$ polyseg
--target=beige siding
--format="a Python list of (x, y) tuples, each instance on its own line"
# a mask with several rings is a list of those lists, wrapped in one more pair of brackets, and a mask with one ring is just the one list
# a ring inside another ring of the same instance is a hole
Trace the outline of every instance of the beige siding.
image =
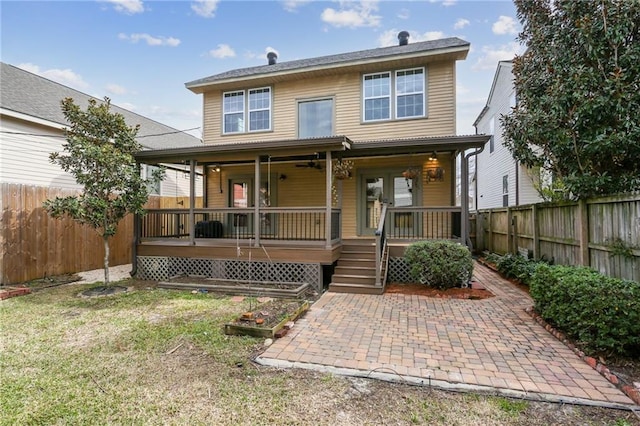
[[(426, 155), (356, 159), (353, 172), (354, 178), (336, 182), (337, 188), (342, 187), (342, 235), (346, 238), (357, 236), (357, 204), (356, 199), (358, 179), (358, 174), (369, 170), (392, 169), (402, 170), (410, 166), (418, 167), (423, 170), (418, 186), (423, 207), (452, 206), (452, 179), (454, 172), (451, 168), (451, 159), (448, 154), (438, 154), (438, 160), (430, 161)], [(321, 162), (323, 170), (296, 167), (296, 163), (276, 163), (271, 165), (273, 191), (278, 194), (274, 207), (323, 207), (325, 203), (325, 163)], [(230, 166), (222, 169), (222, 185), (223, 193), (220, 193), (217, 173), (208, 173), (208, 208), (228, 207), (228, 179), (238, 176), (253, 175), (254, 167), (250, 166)], [(445, 170), (443, 182), (425, 182), (426, 168), (441, 167)], [(267, 172), (267, 166), (263, 163), (262, 168), (263, 177)], [(277, 178), (284, 174), (287, 179), (281, 180)]]
[[(455, 135), (455, 62), (440, 62), (429, 64), (426, 68), (428, 81), (427, 86), (427, 98), (428, 116), (422, 119), (400, 120), (376, 123), (361, 124), (361, 74), (356, 72), (336, 77), (325, 77), (280, 83), (273, 86), (273, 130), (269, 132), (260, 132), (229, 135), (222, 135), (221, 91), (212, 91), (204, 93), (204, 139), (206, 144), (236, 141), (291, 139), (297, 138), (297, 100), (324, 97), (335, 97), (335, 134), (347, 136), (353, 140), (369, 140), (405, 137)], [(379, 71), (389, 71), (383, 68)]]

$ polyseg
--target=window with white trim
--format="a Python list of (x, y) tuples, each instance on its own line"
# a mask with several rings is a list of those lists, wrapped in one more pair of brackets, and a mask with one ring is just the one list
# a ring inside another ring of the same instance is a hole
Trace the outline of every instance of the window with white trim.
[(227, 134), (230, 133), (240, 133), (245, 131), (244, 122), (244, 91), (236, 91), (234, 92), (226, 92), (223, 96), (223, 133)]
[(426, 68), (416, 68), (412, 69), (398, 70), (393, 73), (389, 71), (379, 73), (363, 75), (363, 121), (365, 122), (422, 117), (426, 117)]
[(504, 175), (503, 178), (503, 207), (508, 207), (509, 203), (509, 184), (508, 175)]
[(494, 142), (495, 136), (494, 137), (495, 129), (495, 121), (496, 117), (492, 116), (489, 121), (489, 131), (490, 135), (489, 146), (489, 152), (492, 153), (494, 152), (495, 146)]
[(396, 71), (396, 118), (401, 118), (420, 117), (424, 116), (424, 69), (419, 69)]
[[(271, 130), (271, 89), (270, 87), (228, 92), (223, 93), (223, 134), (230, 134), (247, 132), (266, 131)], [(248, 126), (245, 125), (245, 116), (248, 117)]]
[(253, 131), (270, 130), (271, 126), (271, 122), (270, 118), (271, 114), (271, 97), (270, 88), (262, 88), (256, 89), (249, 90), (249, 131)]
[(364, 113), (364, 121), (368, 121), (387, 120), (391, 118), (391, 75), (388, 71), (383, 73), (363, 75)]

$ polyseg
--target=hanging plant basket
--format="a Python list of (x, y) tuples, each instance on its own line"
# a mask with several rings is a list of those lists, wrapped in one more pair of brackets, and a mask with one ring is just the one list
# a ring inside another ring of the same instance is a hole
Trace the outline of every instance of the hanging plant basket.
[(352, 177), (351, 172), (353, 168), (353, 161), (349, 160), (341, 160), (338, 162), (334, 163), (332, 172), (335, 179), (342, 180), (347, 179)]
[(402, 176), (406, 179), (416, 179), (420, 174), (420, 169), (419, 169), (415, 167), (409, 167), (409, 168), (402, 172)]

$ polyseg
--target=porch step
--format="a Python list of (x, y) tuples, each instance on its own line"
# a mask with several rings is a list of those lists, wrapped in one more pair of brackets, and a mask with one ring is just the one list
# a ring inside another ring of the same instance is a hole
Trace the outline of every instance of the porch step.
[(361, 275), (339, 274), (334, 273), (332, 277), (332, 283), (353, 284), (358, 284), (375, 285), (375, 275)]
[(379, 295), (384, 293), (384, 287), (372, 285), (354, 284), (331, 283), (329, 287), (329, 292), (344, 293), (367, 294)]
[(354, 259), (340, 258), (339, 263), (339, 267), (344, 267), (367, 268), (374, 269), (376, 264), (375, 259)]
[(373, 262), (373, 267), (369, 266), (356, 266), (344, 265), (341, 261), (334, 271), (334, 275), (347, 275), (368, 276), (375, 277), (375, 261), (370, 261)]
[(334, 292), (368, 294), (382, 294), (384, 287), (375, 285), (376, 247), (374, 241), (370, 239), (354, 239), (350, 240), (343, 240), (342, 250), (328, 291)]

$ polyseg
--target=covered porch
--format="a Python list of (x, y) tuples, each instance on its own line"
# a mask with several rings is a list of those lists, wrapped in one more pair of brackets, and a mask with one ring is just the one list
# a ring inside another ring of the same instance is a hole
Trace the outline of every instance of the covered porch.
[[(341, 255), (345, 239), (366, 241), (375, 246), (376, 284), (381, 286), (385, 278), (384, 261), (389, 255), (388, 246), (399, 246), (421, 239), (448, 239), (468, 243), (468, 156), (464, 152), (480, 150), (489, 137), (482, 135), (459, 137), (421, 138), (383, 141), (355, 142), (344, 136), (312, 139), (215, 144), (185, 149), (142, 151), (135, 156), (141, 164), (187, 164), (190, 169), (191, 201), (182, 209), (154, 209), (136, 220), (134, 262), (140, 275), (157, 280), (180, 274), (230, 277), (229, 270), (235, 270), (237, 275), (250, 270), (262, 269), (259, 276), (264, 282), (283, 278), (314, 280), (310, 283), (320, 289)], [(195, 201), (195, 172), (198, 167), (205, 173), (203, 208), (197, 208)], [(460, 157), (461, 206), (455, 206), (456, 176), (456, 157)], [(348, 163), (354, 165), (348, 176), (336, 176), (336, 164)], [(404, 177), (405, 164), (418, 171), (416, 176)], [(280, 270), (276, 277), (266, 270)], [(430, 167), (433, 160), (439, 163), (438, 168)]]

